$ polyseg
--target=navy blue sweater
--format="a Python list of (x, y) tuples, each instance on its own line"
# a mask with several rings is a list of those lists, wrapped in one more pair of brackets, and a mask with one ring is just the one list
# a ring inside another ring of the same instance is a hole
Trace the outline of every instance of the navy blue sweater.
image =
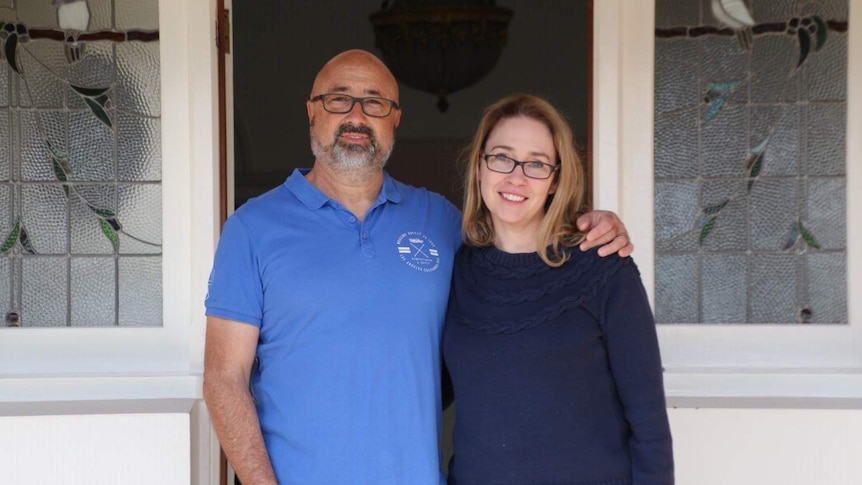
[(536, 254), (509, 254), (494, 248), (476, 248), (464, 245), (456, 257), (443, 346), (445, 361), (451, 376), (457, 410), (454, 437), (454, 455), (450, 463), (449, 485), (520, 485), (533, 484), (622, 485), (673, 484), (672, 445), (665, 404), (660, 357), (652, 313), (636, 267), (631, 258), (599, 257), (595, 251), (572, 251), (572, 258), (558, 269), (547, 266)]

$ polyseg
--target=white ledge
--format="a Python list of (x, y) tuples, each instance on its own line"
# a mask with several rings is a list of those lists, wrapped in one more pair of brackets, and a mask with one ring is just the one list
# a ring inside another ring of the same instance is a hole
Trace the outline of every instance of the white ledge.
[(194, 403), (202, 398), (202, 376), (190, 374), (178, 375), (98, 376), (44, 377), (12, 377), (0, 378), (0, 416), (39, 415), (112, 414), (119, 413), (159, 413), (190, 412)]
[(808, 408), (817, 409), (862, 409), (862, 369), (710, 369), (666, 370), (664, 376), (668, 407)]

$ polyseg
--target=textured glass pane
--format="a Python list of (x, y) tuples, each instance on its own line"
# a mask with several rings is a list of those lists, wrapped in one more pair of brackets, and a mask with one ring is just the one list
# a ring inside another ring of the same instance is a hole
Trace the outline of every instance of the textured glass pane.
[[(69, 83), (75, 86), (93, 88), (103, 88), (110, 87), (113, 82), (114, 74), (114, 45), (110, 42), (87, 42), (85, 48), (84, 55), (81, 60), (69, 66), (68, 73)], [(71, 109), (88, 109), (81, 95), (69, 89), (68, 94), (68, 104)]]
[(10, 76), (11, 70), (6, 62), (0, 62), (0, 107), (7, 107), (10, 102), (10, 88), (11, 90)]
[(121, 185), (118, 192), (119, 206), (118, 214), (123, 225), (123, 232), (121, 236), (120, 252), (124, 254), (161, 254), (162, 225), (161, 220), (161, 186), (148, 184), (142, 185)]
[[(806, 225), (811, 235), (819, 244), (822, 249), (844, 250), (846, 246), (846, 183), (844, 178), (836, 179), (820, 179), (810, 178), (808, 183), (806, 211), (807, 211)], [(860, 217), (857, 211), (856, 217)]]
[(699, 321), (698, 302), (699, 284), (698, 257), (694, 255), (683, 255), (679, 256), (656, 256), (656, 322), (661, 323), (693, 323)]
[(748, 155), (747, 108), (727, 106), (722, 111), (702, 127), (702, 150), (701, 154), (703, 162), (702, 173), (704, 177), (738, 177), (744, 173), (745, 163)]
[(49, 185), (34, 185), (21, 187), (21, 202), (22, 222), (25, 226), (34, 250), (39, 254), (65, 254), (67, 250), (68, 221), (65, 194), (60, 186), (53, 184)]
[[(744, 4), (756, 24), (747, 43), (742, 35), (728, 35), (728, 25), (712, 13), (714, 0), (687, 2), (656, 0), (655, 157), (656, 315), (669, 315), (680, 310), (668, 306), (688, 303), (692, 322), (728, 323), (846, 323), (846, 205), (846, 154), (847, 0), (799, 3), (791, 0), (746, 0)], [(696, 287), (696, 294), (684, 302), (675, 294)], [(675, 271), (659, 261), (675, 261), (677, 266), (694, 265)], [(701, 16), (696, 22), (688, 20), (695, 4)], [(680, 321), (683, 317), (661, 317), (660, 322)], [(690, 112), (697, 116), (690, 125), (686, 117)], [(826, 20), (825, 31), (817, 25)]]
[(684, 40), (668, 40), (656, 43), (656, 92), (655, 107), (656, 113), (663, 113), (689, 107), (697, 104), (701, 97), (698, 91), (698, 63), (690, 61), (696, 58), (699, 46), (695, 43)]
[[(13, 212), (11, 203), (12, 191), (12, 184), (4, 183), (0, 185), (0, 236), (4, 240), (14, 225), (15, 221), (15, 217)], [(0, 256), (1, 259), (4, 256)]]
[(161, 149), (161, 120), (120, 113), (118, 123), (118, 137), (119, 179), (125, 181), (157, 181), (161, 179), (161, 168), (162, 164)]
[(70, 198), (71, 235), (72, 254), (114, 254), (114, 249), (112, 243), (105, 233), (103, 227), (100, 223), (102, 219), (95, 213), (94, 208), (116, 210), (115, 188), (111, 185), (102, 185), (82, 186), (75, 186), (75, 196)]
[[(749, 60), (746, 54), (739, 49), (736, 39), (732, 37), (706, 36), (702, 38), (703, 59), (701, 70), (702, 79), (704, 83), (702, 92), (706, 92), (709, 83), (726, 83), (743, 80), (748, 76)], [(731, 103), (735, 102), (744, 103), (746, 94), (745, 90), (739, 90), (729, 98)]]
[(89, 30), (93, 31), (104, 30), (110, 30), (114, 28), (112, 4), (115, 0), (87, 0), (90, 13), (90, 21)]
[(807, 99), (814, 101), (822, 100), (837, 101), (844, 101), (846, 97), (847, 60), (848, 51), (846, 34), (834, 33), (828, 37), (827, 42), (811, 58), (804, 66), (804, 72), (807, 82)]
[(68, 267), (66, 257), (27, 257), (22, 260), (22, 293), (21, 326), (67, 326), (67, 297)]
[(114, 258), (73, 258), (71, 264), (72, 283), (71, 288), (71, 326), (110, 326), (115, 324), (116, 320), (115, 311), (115, 271), (116, 263)]
[(747, 315), (746, 256), (742, 255), (703, 256), (702, 269), (703, 288), (702, 292), (703, 310), (702, 322), (707, 323), (745, 323)]
[(741, 251), (747, 249), (748, 245), (747, 229), (748, 225), (748, 198), (744, 196), (746, 184), (737, 182), (704, 182), (702, 186), (702, 205), (703, 209), (724, 205), (717, 213), (710, 215), (715, 217), (712, 229), (703, 239), (702, 248), (712, 251)]
[(120, 108), (142, 115), (158, 116), (160, 112), (160, 93), (159, 44), (155, 42), (126, 42), (116, 46), (118, 67), (117, 86)]
[(154, 30), (158, 29), (158, 6), (157, 2), (143, 2), (139, 0), (115, 0), (116, 10), (117, 28), (124, 30), (134, 29), (137, 30)]
[(0, 181), (8, 181), (10, 172), (9, 169), (12, 158), (12, 142), (10, 124), (11, 120), (8, 111), (0, 111)]
[(699, 136), (698, 113), (695, 109), (684, 113), (664, 115), (656, 118), (655, 147), (656, 152), (655, 175), (656, 179), (673, 178), (693, 178), (699, 175)]
[(120, 259), (119, 268), (119, 303), (120, 326), (162, 326), (161, 257), (130, 257)]
[(752, 270), (750, 288), (751, 323), (794, 323), (799, 321), (799, 309), (797, 303), (797, 274), (796, 257), (792, 255), (775, 255), (753, 254), (750, 263)]
[(808, 285), (811, 316), (811, 323), (844, 323), (848, 322), (847, 311), (847, 289), (846, 258), (844, 253), (836, 254), (811, 254), (807, 255), (808, 271)]
[[(75, 112), (70, 114), (70, 163), (73, 171), (68, 175), (68, 180), (79, 181), (113, 180), (115, 176), (114, 151), (114, 134), (113, 130), (100, 121), (90, 112)], [(115, 112), (111, 112), (110, 116), (115, 116)]]
[(658, 251), (677, 250), (697, 250), (696, 231), (696, 222), (700, 213), (699, 204), (699, 184), (695, 182), (667, 182), (665, 183), (657, 183), (655, 190), (656, 215), (655, 228), (657, 247)]
[(47, 142), (60, 151), (67, 152), (67, 131), (68, 117), (67, 113), (47, 111), (31, 112), (20, 113), (20, 133), (21, 138), (20, 155), (20, 170), (21, 178), (26, 181), (53, 181), (57, 179)]
[(752, 69), (751, 92), (752, 99), (762, 102), (792, 102), (799, 99), (800, 76), (789, 76), (786, 67), (794, 65), (797, 61), (799, 56), (798, 42), (795, 37), (781, 35), (779, 36), (765, 36), (757, 38), (752, 53), (751, 65)]
[(26, 82), (19, 82), (18, 99), (21, 106), (53, 109), (64, 108), (66, 95), (66, 84), (56, 76), (64, 77), (67, 64), (62, 43), (50, 40), (40, 39), (35, 39), (18, 46), (18, 60), (26, 76)]
[(751, 108), (751, 139), (750, 144), (753, 148), (768, 139), (763, 157), (762, 166), (760, 176), (770, 176), (775, 175), (794, 176), (799, 174), (799, 142), (801, 135), (799, 128), (799, 109), (791, 104), (774, 107)]
[[(57, 9), (51, 1), (18, 0), (15, 6), (15, 16), (20, 22), (25, 24), (32, 28), (50, 28), (54, 29), (58, 28)], [(8, 2), (4, 2), (4, 6), (8, 6)]]
[(795, 178), (778, 180), (760, 180), (752, 186), (750, 213), (751, 221), (750, 232), (752, 249), (759, 250), (781, 250), (790, 245), (796, 240), (794, 235), (799, 233), (795, 230), (798, 220), (798, 212), (797, 201), (799, 197), (798, 190), (798, 183)]
[(845, 171), (846, 147), (846, 105), (837, 103), (833, 104), (812, 104), (802, 110), (805, 114), (807, 130), (806, 137), (806, 163), (808, 175), (844, 175)]
[(655, 19), (656, 27), (675, 27), (695, 25), (699, 22), (699, 16), (700, 12), (698, 3), (690, 0), (669, 0), (664, 2), (658, 2), (656, 5), (656, 17)]

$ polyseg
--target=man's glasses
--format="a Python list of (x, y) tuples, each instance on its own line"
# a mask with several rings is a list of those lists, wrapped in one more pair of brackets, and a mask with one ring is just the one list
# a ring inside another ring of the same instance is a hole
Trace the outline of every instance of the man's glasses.
[(537, 161), (519, 161), (502, 154), (483, 154), (482, 157), (485, 160), (487, 168), (492, 171), (500, 173), (512, 173), (518, 166), (522, 167), (523, 172), (526, 177), (537, 179), (547, 179), (560, 167), (557, 165), (552, 165)]
[(324, 109), (328, 112), (336, 114), (342, 114), (350, 112), (356, 103), (360, 103), (363, 113), (372, 117), (387, 117), (391, 112), (393, 108), (398, 109), (399, 105), (394, 101), (385, 98), (377, 97), (355, 97), (344, 94), (322, 94), (311, 98), (310, 101), (322, 101)]

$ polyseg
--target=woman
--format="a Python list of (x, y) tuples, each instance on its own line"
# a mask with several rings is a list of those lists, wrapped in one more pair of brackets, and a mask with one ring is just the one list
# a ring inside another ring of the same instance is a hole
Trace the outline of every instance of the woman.
[(625, 485), (673, 484), (673, 463), (656, 332), (648, 301), (634, 262), (616, 255), (600, 258), (594, 249), (584, 253), (576, 247), (583, 237), (576, 228), (585, 180), (569, 125), (558, 111), (544, 99), (529, 95), (512, 95), (487, 108), (467, 155), (463, 230), (465, 243), (456, 258), (443, 344), (444, 358), (451, 376), (457, 410), (449, 483), (453, 485), (528, 484)]

